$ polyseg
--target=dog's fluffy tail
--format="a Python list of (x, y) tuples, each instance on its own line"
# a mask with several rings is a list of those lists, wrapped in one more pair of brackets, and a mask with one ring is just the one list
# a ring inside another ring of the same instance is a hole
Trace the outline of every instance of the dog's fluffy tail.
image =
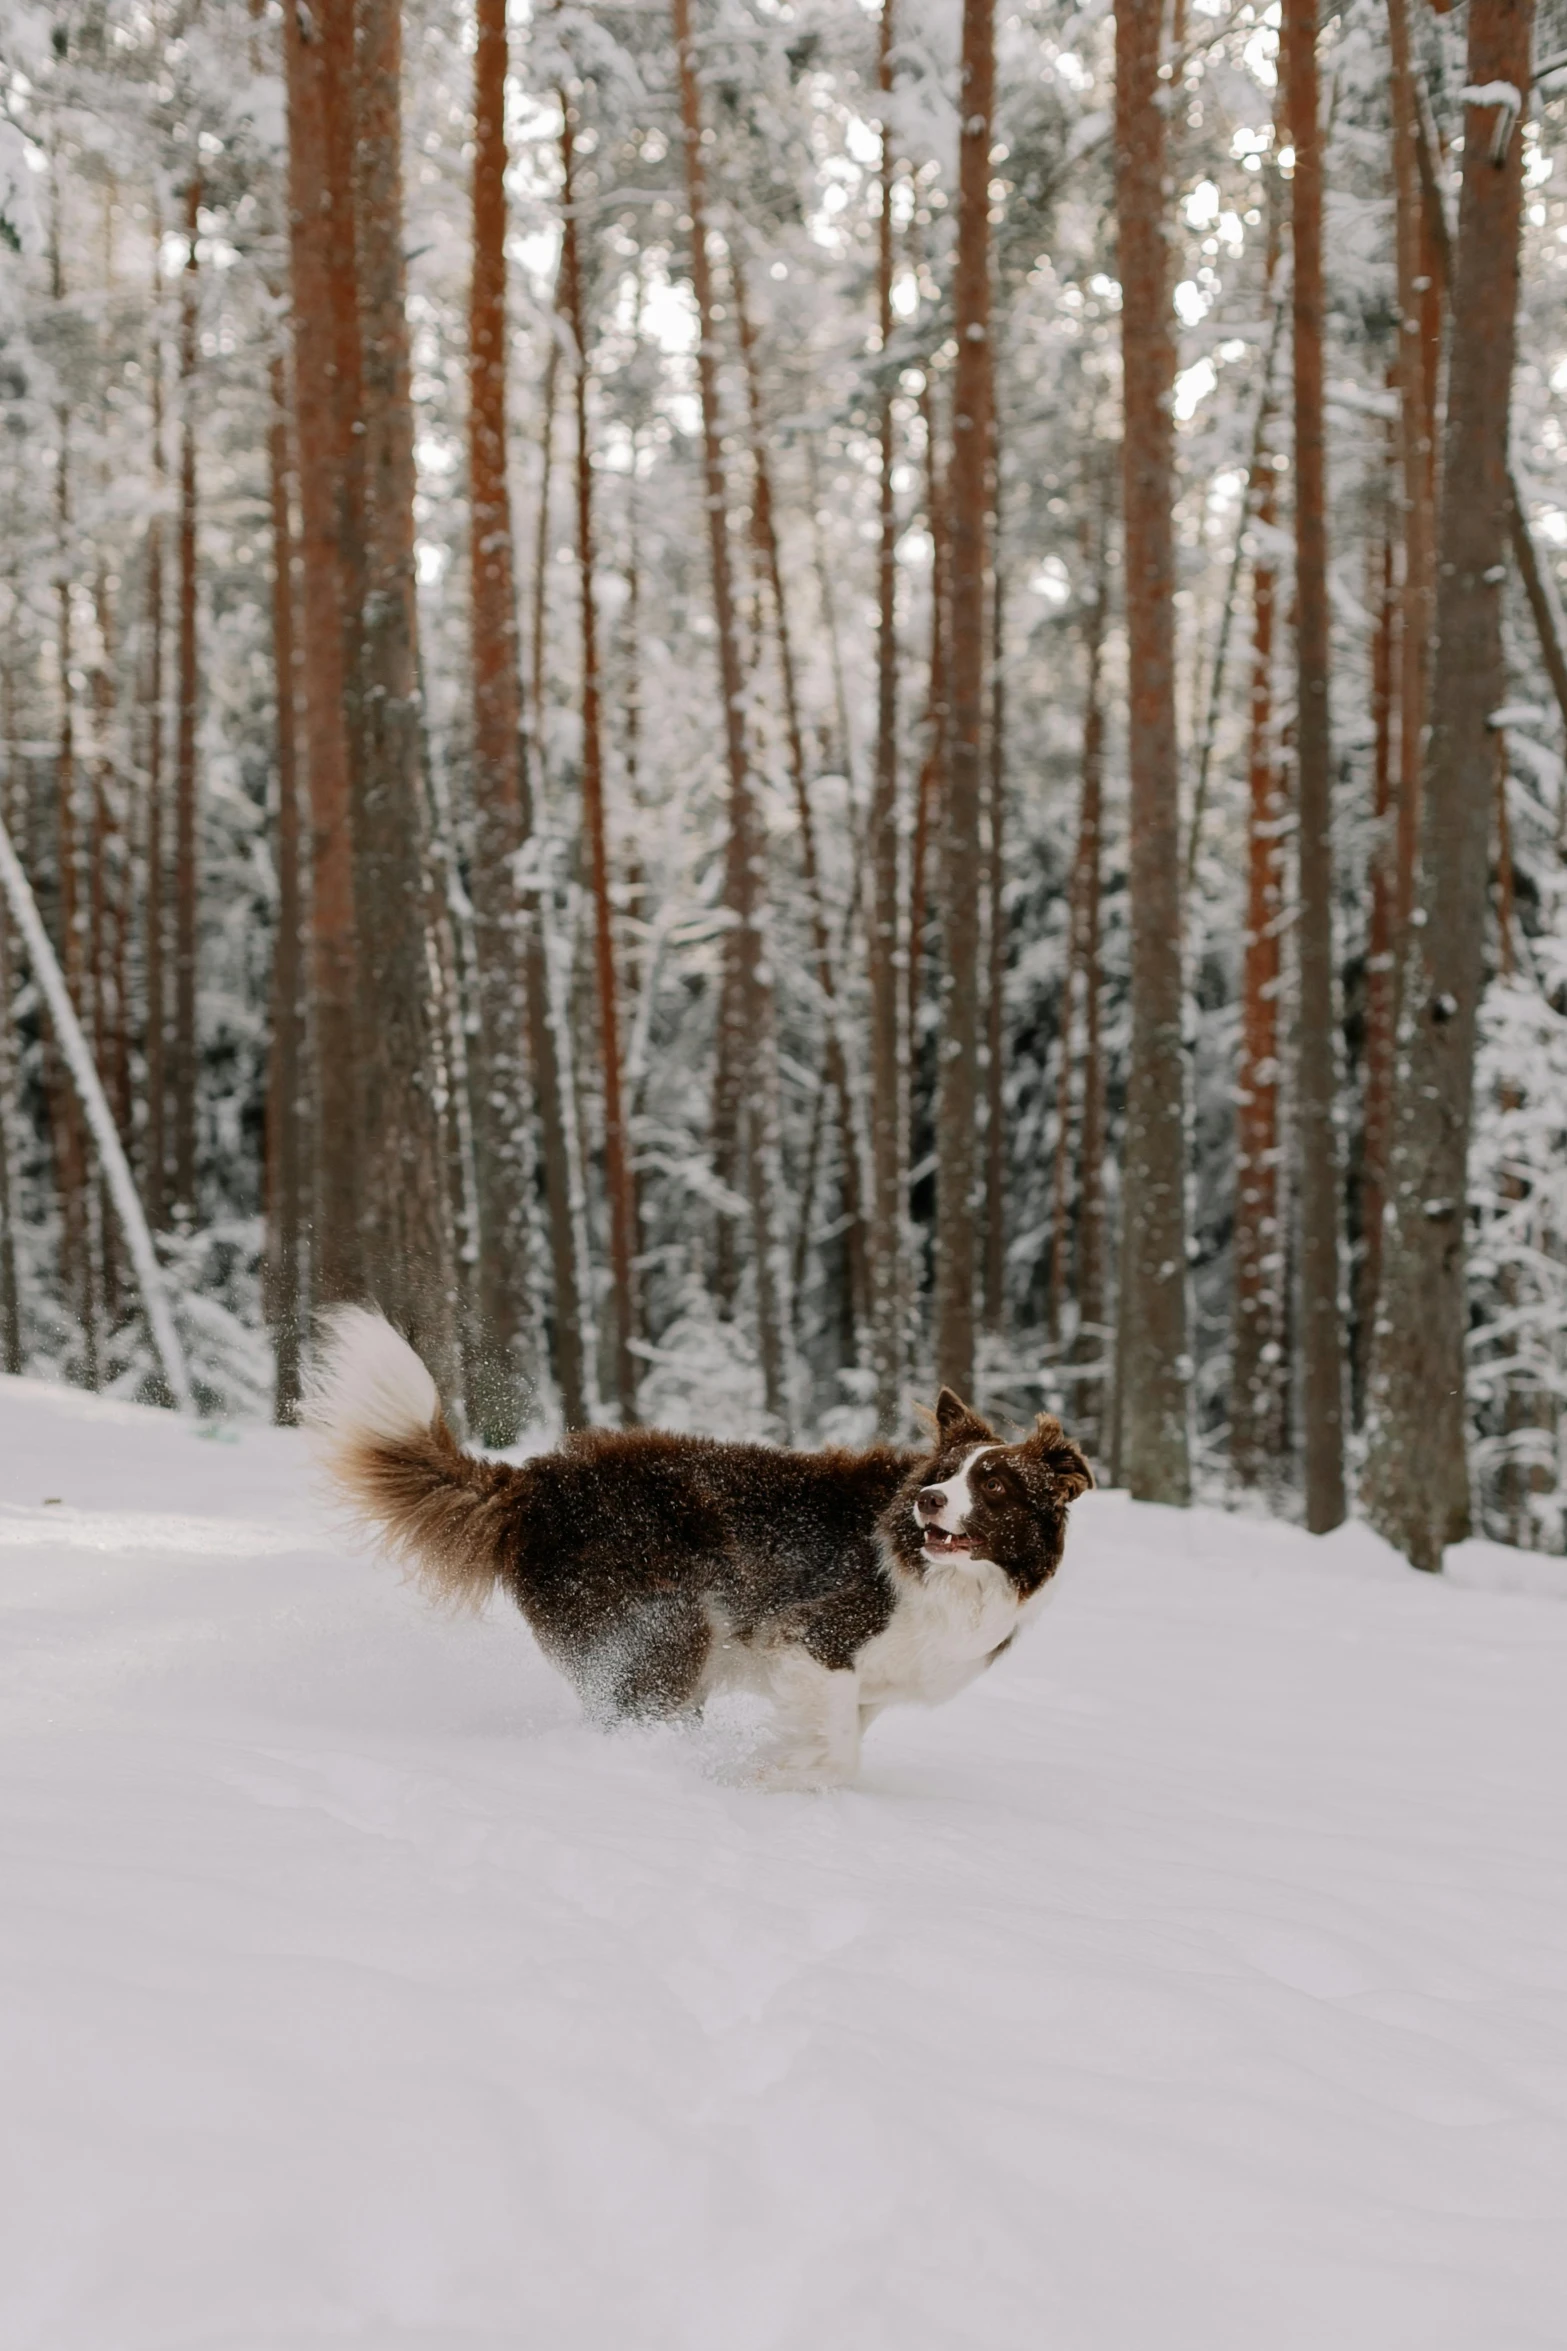
[(451, 1607), (478, 1609), (488, 1597), (500, 1573), (519, 1474), (505, 1465), (484, 1461), (462, 1450), (446, 1422), (434, 1382), (419, 1356), (382, 1316), (362, 1307), (338, 1307), (323, 1315), (321, 1351), (306, 1388), (303, 1417), (319, 1459), (339, 1497), (388, 1552), (404, 1560), (428, 1596)]

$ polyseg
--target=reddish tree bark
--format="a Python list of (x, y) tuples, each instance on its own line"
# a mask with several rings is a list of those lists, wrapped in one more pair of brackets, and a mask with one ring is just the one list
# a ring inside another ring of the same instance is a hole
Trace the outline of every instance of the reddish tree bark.
[(1131, 1051), (1123, 1151), (1121, 1280), (1117, 1389), (1119, 1471), (1138, 1498), (1184, 1504), (1190, 1497), (1186, 1251), (1178, 766), (1174, 696), (1173, 399), (1174, 359), (1166, 236), (1164, 91), (1160, 75), (1160, 0), (1126, 0), (1116, 15), (1116, 206), (1122, 303), (1124, 566), (1131, 693), (1129, 705), (1131, 963)]
[(1374, 1340), (1366, 1500), (1375, 1524), (1418, 1568), (1439, 1569), (1444, 1546), (1469, 1531), (1465, 1392), (1466, 1192), (1478, 1009), (1483, 987), (1488, 855), (1495, 759), (1488, 720), (1506, 690), (1501, 625), (1510, 500), (1507, 436), (1518, 295), (1523, 139), (1510, 97), (1528, 93), (1531, 68), (1532, 0), (1472, 0), (1469, 18), (1463, 181), (1453, 283), (1445, 478), (1463, 483), (1463, 494), (1445, 500), (1440, 520), (1430, 734), (1424, 770), (1419, 902), (1409, 932), (1402, 997), (1401, 1054), (1381, 1311)]
[(994, 94), (994, 0), (964, 0), (958, 227), (953, 322), (958, 346), (953, 398), (952, 513), (952, 722), (943, 817), (943, 981), (936, 1106), (937, 1216), (935, 1247), (935, 1365), (938, 1381), (968, 1396), (974, 1386), (979, 1031), (978, 936), (986, 651), (984, 622), (990, 515), (989, 455), (994, 376), (990, 335), (990, 156)]

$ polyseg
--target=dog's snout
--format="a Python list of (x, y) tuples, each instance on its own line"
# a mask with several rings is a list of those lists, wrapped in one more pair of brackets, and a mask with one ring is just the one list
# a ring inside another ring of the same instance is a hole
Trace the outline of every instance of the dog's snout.
[(926, 1520), (936, 1519), (941, 1513), (946, 1499), (944, 1489), (938, 1486), (931, 1486), (923, 1489), (916, 1495), (915, 1508), (917, 1516)]

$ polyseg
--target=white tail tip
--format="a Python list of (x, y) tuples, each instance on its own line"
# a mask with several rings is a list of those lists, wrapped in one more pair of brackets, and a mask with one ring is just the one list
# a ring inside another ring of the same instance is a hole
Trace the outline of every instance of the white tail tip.
[(333, 1451), (358, 1442), (391, 1442), (427, 1433), (441, 1411), (436, 1385), (420, 1357), (383, 1316), (363, 1307), (343, 1306), (330, 1309), (322, 1318), (323, 1343), (305, 1388), (303, 1417), (307, 1427)]

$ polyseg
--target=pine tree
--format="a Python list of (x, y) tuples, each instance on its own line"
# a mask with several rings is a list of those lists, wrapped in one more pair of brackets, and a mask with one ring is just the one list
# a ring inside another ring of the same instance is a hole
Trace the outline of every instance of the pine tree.
[(478, 1342), (465, 1379), (474, 1420), (490, 1443), (513, 1443), (521, 1419), (521, 1387), (529, 1338), (526, 1275), (528, 1243), (525, 1068), (528, 1034), (522, 926), (515, 865), (523, 843), (523, 756), (520, 660), (511, 504), (507, 473), (507, 232), (505, 94), (508, 54), (505, 0), (481, 0), (476, 21), (469, 354), (470, 604), (473, 722), (475, 1026), (468, 1046), (479, 1225), (477, 1278)]
[(177, 1205), (193, 1221), (197, 1215), (197, 958), (199, 878), (197, 864), (197, 730), (199, 687), (197, 627), (197, 476), (195, 412), (197, 374), (199, 177), (192, 175), (185, 190), (186, 259), (182, 285), (180, 328), (180, 445), (176, 678), (177, 721), (175, 780), (173, 1016), (171, 1067), (174, 1196)]
[(164, 365), (161, 305), (155, 278), (152, 327), (147, 359), (151, 389), (149, 423), (152, 464), (153, 508), (146, 527), (144, 551), (146, 655), (143, 679), (145, 788), (143, 850), (143, 964), (146, 1127), (143, 1142), (143, 1200), (151, 1227), (161, 1231), (167, 1215), (167, 1082), (166, 879), (164, 755), (164, 637), (163, 500), (167, 477), (163, 393)]
[(1082, 781), (1075, 879), (1084, 1006), (1082, 1091), (1080, 1111), (1075, 1285), (1078, 1321), (1071, 1352), (1081, 1371), (1075, 1390), (1075, 1422), (1085, 1446), (1100, 1451), (1105, 1438), (1103, 1362), (1109, 1338), (1105, 1325), (1106, 1263), (1105, 1155), (1106, 1137), (1106, 1080), (1102, 1020), (1102, 905), (1104, 821), (1104, 731), (1103, 660), (1109, 613), (1109, 525), (1110, 465), (1095, 464), (1100, 511), (1089, 526), (1095, 569), (1085, 627), (1087, 666), (1082, 749)]
[(339, 18), (348, 0), (327, 0), (318, 11), (287, 0), (285, 54), (289, 117), (289, 195), (294, 407), (301, 510), (302, 716), (310, 821), (310, 977), (313, 1075), (312, 1292), (317, 1306), (355, 1297), (360, 1287), (356, 989), (350, 777), (348, 652), (352, 632), (343, 562), (347, 451), (353, 419), (342, 414), (357, 385), (356, 337), (352, 381), (345, 380), (334, 279), (354, 273), (351, 189), (340, 168), (342, 140), (328, 127), (352, 107), (342, 70), (352, 51)]
[(1165, 113), (1160, 71), (1161, 10), (1156, 0), (1130, 0), (1116, 16), (1116, 210), (1122, 295), (1124, 564), (1129, 666), (1131, 970), (1131, 1054), (1123, 1147), (1121, 1276), (1117, 1365), (1120, 1474), (1138, 1498), (1183, 1504), (1190, 1498), (1184, 1112), (1177, 753), (1174, 700), (1173, 397), (1174, 359), (1165, 223)]
[(958, 237), (954, 295), (954, 326), (958, 349), (954, 387), (951, 498), (952, 712), (942, 829), (943, 972), (936, 1109), (937, 1187), (935, 1353), (937, 1381), (967, 1395), (974, 1386), (978, 1154), (980, 819), (983, 785), (986, 578), (990, 538), (990, 430), (993, 396), (989, 227), (992, 129), (995, 84), (994, 0), (964, 0), (961, 74)]
[(1237, 1076), (1233, 1305), (1229, 1451), (1232, 1474), (1243, 1489), (1277, 1478), (1283, 1450), (1284, 1245), (1279, 1165), (1280, 991), (1286, 900), (1284, 876), (1287, 798), (1280, 764), (1274, 705), (1276, 571), (1267, 551), (1277, 524), (1277, 482), (1269, 433), (1263, 423), (1250, 488), (1258, 550), (1252, 561), (1252, 630), (1248, 762), (1247, 893), (1242, 980), (1241, 1047)]
[(1469, 1530), (1465, 1407), (1466, 1173), (1472, 1116), (1477, 1019), (1482, 988), (1494, 755), (1487, 722), (1503, 697), (1502, 588), (1509, 519), (1507, 444), (1518, 298), (1523, 142), (1512, 95), (1529, 89), (1533, 0), (1472, 0), (1468, 27), (1464, 167), (1451, 305), (1452, 333), (1444, 475), (1455, 487), (1440, 514), (1430, 736), (1425, 759), (1418, 900), (1411, 922), (1401, 999), (1400, 1063), (1381, 1310), (1374, 1341), (1366, 1499), (1375, 1524), (1418, 1568), (1439, 1570), (1444, 1548)]
[(268, 1087), (268, 1311), (274, 1342), (274, 1421), (283, 1426), (295, 1421), (300, 1395), (303, 1212), (301, 1108), (304, 1041), (300, 968), (301, 920), (299, 790), (296, 745), (296, 680), (288, 386), (285, 360), (278, 354), (271, 362), (272, 420), (268, 436), (273, 560), (272, 609), (276, 711), (277, 847), (278, 900), (271, 1003), (272, 1045)]
[(1309, 1530), (1323, 1534), (1342, 1522), (1346, 1506), (1343, 1453), (1344, 1376), (1339, 1244), (1339, 1186), (1334, 1120), (1337, 1087), (1334, 1056), (1332, 815), (1323, 354), (1322, 157), (1316, 53), (1317, 0), (1285, 0), (1282, 50), (1294, 166), (1291, 184), (1296, 578), (1295, 587), (1298, 901), (1297, 906), (1298, 1022), (1294, 1105), (1299, 1154), (1301, 1398), (1306, 1517)]

